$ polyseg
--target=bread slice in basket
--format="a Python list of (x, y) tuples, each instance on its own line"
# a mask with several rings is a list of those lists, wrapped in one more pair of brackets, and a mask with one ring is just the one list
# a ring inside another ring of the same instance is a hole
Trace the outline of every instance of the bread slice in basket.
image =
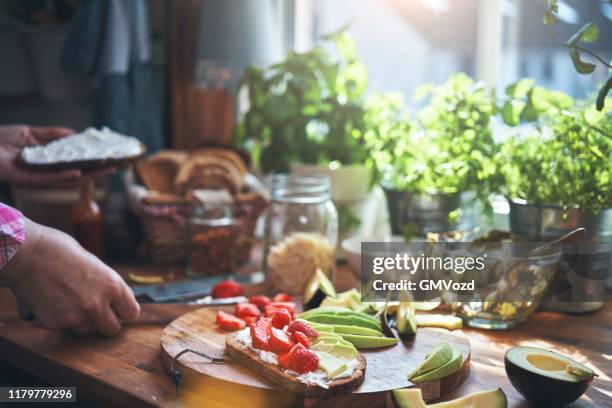
[(265, 377), (277, 385), (308, 398), (319, 398), (351, 393), (363, 383), (365, 374), (366, 362), (362, 354), (357, 357), (358, 361), (358, 365), (350, 376), (334, 380), (328, 383), (328, 388), (324, 388), (317, 384), (305, 383), (297, 379), (296, 375), (286, 371), (275, 365), (264, 362), (253, 349), (237, 340), (235, 335), (228, 335), (225, 342), (227, 354), (240, 363), (257, 373)]

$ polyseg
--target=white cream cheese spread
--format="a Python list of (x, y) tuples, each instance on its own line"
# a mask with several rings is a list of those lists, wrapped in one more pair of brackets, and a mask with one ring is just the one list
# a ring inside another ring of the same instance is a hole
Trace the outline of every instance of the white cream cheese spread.
[(136, 156), (142, 153), (142, 147), (140, 141), (136, 138), (125, 136), (115, 132), (104, 126), (102, 129), (88, 128), (81, 133), (79, 133), (58, 139), (46, 145), (26, 147), (21, 154), (26, 163), (37, 164), (48, 164), (90, 160), (117, 159)]
[(252, 342), (250, 331), (250, 327), (247, 327), (235, 334), (235, 339), (239, 342), (247, 346), (251, 346)]
[(269, 364), (278, 365), (278, 361), (277, 356), (275, 353), (267, 351), (261, 350), (259, 352), (259, 356), (261, 360)]
[(303, 374), (296, 377), (301, 382), (308, 384), (314, 384), (319, 386), (325, 389), (329, 388), (329, 381), (325, 372), (319, 369)]

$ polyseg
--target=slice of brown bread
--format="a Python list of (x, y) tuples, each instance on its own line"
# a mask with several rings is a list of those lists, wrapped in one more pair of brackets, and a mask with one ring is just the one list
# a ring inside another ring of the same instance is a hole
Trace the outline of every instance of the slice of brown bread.
[(138, 178), (147, 189), (155, 191), (169, 192), (174, 190), (174, 180), (182, 163), (186, 160), (187, 156), (184, 152), (173, 150), (163, 150), (138, 162), (135, 167)]
[(307, 384), (298, 380), (295, 375), (288, 373), (276, 365), (270, 364), (261, 360), (256, 352), (241, 342), (237, 341), (234, 334), (226, 337), (226, 352), (234, 359), (255, 372), (267, 378), (274, 383), (291, 391), (300, 394), (307, 398), (319, 398), (351, 393), (363, 383), (365, 374), (366, 362), (362, 354), (358, 355), (359, 364), (351, 376), (331, 381), (327, 389), (315, 384)]
[(243, 160), (237, 153), (232, 150), (227, 148), (217, 147), (203, 147), (205, 148), (200, 148), (191, 152), (189, 157), (220, 157), (225, 159), (231, 161), (243, 177), (246, 174), (248, 170)]
[(244, 178), (235, 166), (233, 162), (224, 158), (215, 156), (194, 156), (186, 160), (181, 166), (174, 180), (174, 185), (177, 190), (185, 192), (190, 189), (219, 188), (224, 188), (234, 194), (240, 191), (244, 183)]

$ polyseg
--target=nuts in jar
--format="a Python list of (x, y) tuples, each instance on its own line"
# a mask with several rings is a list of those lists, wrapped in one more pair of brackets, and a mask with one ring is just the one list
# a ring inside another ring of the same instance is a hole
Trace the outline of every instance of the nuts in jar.
[(190, 243), (188, 275), (197, 277), (232, 273), (234, 269), (236, 228), (230, 205), (226, 204), (205, 204), (195, 210), (190, 220)]

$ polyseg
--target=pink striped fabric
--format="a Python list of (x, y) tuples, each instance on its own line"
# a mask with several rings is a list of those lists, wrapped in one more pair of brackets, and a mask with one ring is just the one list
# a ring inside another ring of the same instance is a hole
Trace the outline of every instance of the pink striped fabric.
[(4, 267), (18, 251), (25, 241), (25, 226), (23, 215), (17, 210), (1, 203), (0, 204), (0, 270)]

